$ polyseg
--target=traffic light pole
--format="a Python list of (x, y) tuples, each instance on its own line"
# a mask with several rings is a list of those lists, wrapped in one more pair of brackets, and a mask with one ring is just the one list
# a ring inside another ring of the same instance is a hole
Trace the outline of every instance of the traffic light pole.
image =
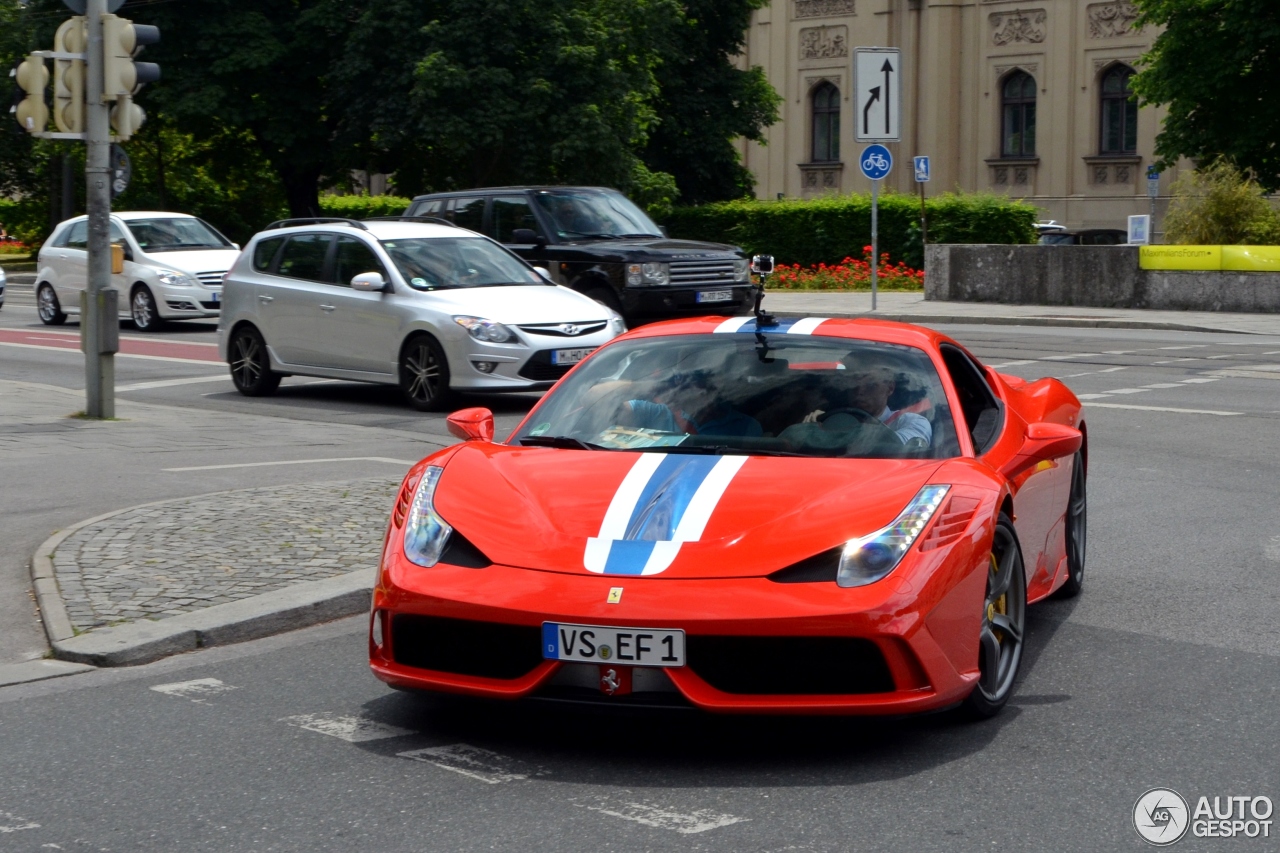
[(93, 418), (111, 418), (115, 417), (114, 353), (118, 347), (118, 294), (111, 286), (112, 268), (110, 238), (111, 195), (109, 105), (103, 102), (104, 60), (103, 15), (107, 13), (106, 0), (88, 0), (86, 11), (88, 37), (87, 41), (85, 126), (86, 136), (86, 203), (88, 219), (87, 287), (81, 301), (81, 343), (86, 362), (86, 416)]

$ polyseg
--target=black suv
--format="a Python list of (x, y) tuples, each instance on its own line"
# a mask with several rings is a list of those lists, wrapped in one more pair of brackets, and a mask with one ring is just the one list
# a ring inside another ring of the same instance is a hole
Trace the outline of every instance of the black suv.
[(406, 215), (438, 217), (498, 240), (530, 263), (547, 269), (554, 281), (588, 295), (631, 320), (697, 314), (735, 314), (749, 309), (751, 284), (746, 255), (735, 246), (671, 239), (639, 208), (619, 192), (608, 188), (547, 186), (489, 188), (414, 197)]

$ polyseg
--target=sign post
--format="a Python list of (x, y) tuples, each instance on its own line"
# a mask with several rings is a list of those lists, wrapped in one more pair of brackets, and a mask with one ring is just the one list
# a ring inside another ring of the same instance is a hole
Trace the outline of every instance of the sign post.
[(921, 210), (920, 219), (922, 247), (922, 254), (927, 243), (927, 219), (925, 203), (925, 183), (929, 182), (931, 175), (931, 165), (929, 156), (915, 156), (914, 161), (915, 180), (919, 188)]
[(871, 233), (873, 254), (870, 263), (871, 293), (871, 309), (876, 311), (878, 291), (878, 205), (880, 182), (892, 169), (892, 154), (881, 142), (901, 142), (901, 50), (894, 48), (859, 47), (854, 50), (853, 69), (855, 114), (854, 119), (855, 141), (859, 143), (874, 143), (864, 149), (859, 160), (861, 172), (872, 182)]
[(1156, 220), (1156, 201), (1159, 195), (1159, 172), (1154, 164), (1148, 167), (1147, 175), (1148, 193), (1150, 209), (1149, 212), (1151, 231), (1148, 236), (1153, 238), (1154, 234), (1154, 224)]
[(892, 155), (884, 145), (874, 144), (866, 147), (861, 154), (859, 164), (862, 172), (872, 183), (871, 230), (872, 248), (870, 266), (871, 294), (872, 294), (871, 307), (873, 311), (877, 309), (878, 281), (878, 202), (880, 181), (889, 174), (892, 168)]

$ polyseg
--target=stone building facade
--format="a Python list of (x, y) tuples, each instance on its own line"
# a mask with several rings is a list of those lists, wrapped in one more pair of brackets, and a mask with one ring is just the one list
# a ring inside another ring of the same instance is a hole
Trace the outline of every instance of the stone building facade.
[[(1127, 215), (1150, 212), (1146, 177), (1162, 112), (1136, 106), (1127, 81), (1154, 35), (1135, 26), (1137, 11), (1129, 0), (774, 0), (754, 14), (742, 62), (761, 66), (782, 98), (781, 120), (766, 131), (767, 145), (743, 142), (742, 159), (756, 177), (759, 198), (803, 197), (835, 192), (866, 192), (870, 187), (857, 168), (852, 116), (860, 106), (850, 102), (853, 49), (858, 46), (900, 47), (902, 54), (903, 142), (889, 145), (896, 162), (886, 184), (899, 192), (916, 193), (910, 157), (929, 154), (933, 173), (927, 192), (990, 190), (1026, 199), (1041, 208), (1042, 216), (1074, 228), (1125, 228)], [(1167, 193), (1175, 169), (1162, 175), (1161, 194)]]

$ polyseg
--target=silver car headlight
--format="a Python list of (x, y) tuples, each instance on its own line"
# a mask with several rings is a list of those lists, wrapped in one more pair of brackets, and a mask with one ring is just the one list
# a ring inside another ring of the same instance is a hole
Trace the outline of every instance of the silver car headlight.
[(507, 343), (519, 341), (517, 335), (508, 327), (500, 323), (482, 318), (470, 316), (454, 316), (453, 319), (456, 323), (465, 328), (472, 337), (481, 341), (493, 343)]
[(403, 545), (405, 557), (415, 564), (424, 567), (432, 567), (439, 561), (452, 530), (451, 526), (435, 511), (433, 504), (434, 492), (443, 469), (436, 466), (428, 466), (425, 471), (416, 489), (405, 526)]
[(949, 490), (950, 485), (930, 485), (922, 488), (898, 517), (889, 525), (869, 535), (848, 541), (843, 550), (837, 575), (837, 584), (842, 587), (859, 587), (881, 580), (896, 567), (934, 514)]
[(162, 285), (169, 286), (192, 286), (198, 283), (195, 278), (185, 273), (179, 271), (166, 269), (159, 269), (155, 274), (157, 279)]
[(746, 259), (735, 259), (733, 262), (733, 277), (735, 282), (749, 282), (750, 261)]
[(642, 272), (644, 283), (648, 285), (659, 286), (664, 286), (670, 283), (669, 263), (646, 263), (642, 265)]

